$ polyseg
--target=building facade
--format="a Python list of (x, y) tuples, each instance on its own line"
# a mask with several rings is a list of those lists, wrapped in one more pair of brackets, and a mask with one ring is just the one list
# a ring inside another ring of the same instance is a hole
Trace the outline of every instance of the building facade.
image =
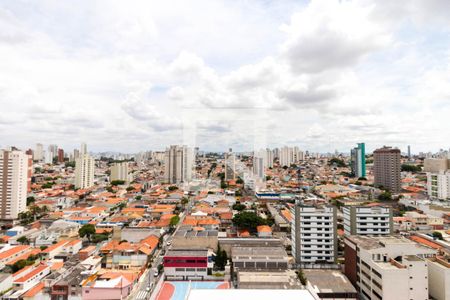
[(399, 193), (401, 190), (401, 157), (400, 150), (390, 147), (385, 147), (378, 149), (374, 151), (374, 180), (375, 186), (384, 188), (388, 190), (393, 193)]
[(170, 147), (166, 149), (164, 163), (165, 161), (165, 182), (172, 184), (176, 184), (189, 182), (192, 178), (193, 157), (192, 157), (190, 149), (186, 146), (171, 145)]
[(290, 210), (293, 216), (291, 226), (292, 253), (297, 263), (335, 263), (337, 256), (337, 213), (335, 207), (316, 207), (310, 206), (296, 205)]
[(365, 149), (365, 143), (359, 143), (357, 147), (352, 149), (351, 152), (351, 163), (352, 173), (355, 177), (359, 178), (362, 177), (366, 177), (366, 170)]
[(404, 299), (428, 299), (428, 267), (427, 258), (432, 257), (436, 254), (436, 250), (424, 247), (414, 242), (404, 238), (399, 238), (390, 236), (382, 237), (349, 236), (344, 239), (345, 245), (345, 274), (357, 289), (360, 295), (361, 299), (391, 300)]
[(192, 249), (187, 250), (183, 249), (173, 249), (168, 251), (164, 257), (164, 273), (167, 279), (196, 280), (204, 280), (208, 275), (208, 270), (211, 272), (213, 264), (212, 260), (208, 256), (208, 250), (198, 249), (200, 250)]
[(30, 156), (21, 151), (15, 150), (0, 150), (0, 220), (14, 220), (18, 218), (18, 214), (26, 209), (26, 202), (29, 180), (29, 168)]
[(112, 181), (121, 180), (126, 182), (127, 183), (131, 182), (131, 177), (129, 173), (129, 171), (128, 162), (122, 162), (118, 163), (113, 163), (111, 167), (111, 171), (110, 180)]
[(75, 161), (75, 187), (77, 188), (84, 189), (92, 187), (94, 184), (95, 161), (96, 160), (88, 154), (81, 154)]
[(343, 207), (344, 219), (344, 231), (346, 235), (389, 235), (393, 234), (393, 217), (392, 208), (388, 207), (381, 207), (379, 206), (373, 207), (353, 206)]

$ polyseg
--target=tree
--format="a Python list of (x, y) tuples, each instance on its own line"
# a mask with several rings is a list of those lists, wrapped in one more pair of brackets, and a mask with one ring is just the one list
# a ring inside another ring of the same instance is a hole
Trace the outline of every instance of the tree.
[(228, 260), (226, 251), (221, 249), (220, 244), (218, 244), (218, 247), (216, 252), (215, 263), (215, 267), (220, 270), (224, 270)]
[(392, 201), (392, 194), (388, 191), (386, 191), (382, 193), (378, 196), (378, 200), (381, 201)]
[(232, 206), (233, 210), (241, 211), (245, 209), (247, 207), (244, 204), (236, 203)]
[(238, 177), (238, 179), (236, 181), (237, 184), (244, 184), (244, 182), (242, 178)]
[(242, 211), (234, 216), (233, 219), (233, 224), (238, 227), (240, 228), (244, 228), (250, 230), (255, 231), (256, 227), (260, 225), (266, 225), (266, 221), (262, 218), (257, 215), (256, 213), (247, 211)]
[(434, 239), (443, 240), (443, 236), (441, 232), (436, 231), (432, 233), (432, 235)]
[(126, 188), (126, 191), (129, 192), (134, 190), (134, 187), (130, 186)]
[(169, 191), (173, 191), (178, 189), (178, 187), (176, 186), (169, 186), (168, 189)]
[(406, 172), (410, 172), (414, 173), (421, 172), (422, 170), (421, 166), (408, 164), (402, 164), (401, 167), (401, 171)]
[(96, 231), (95, 226), (92, 224), (84, 224), (79, 230), (79, 236), (82, 237), (87, 237), (88, 240), (91, 241), (91, 237)]
[(345, 167), (347, 166), (345, 162), (341, 159), (337, 158), (333, 158), (327, 163), (330, 165), (336, 165), (338, 167)]
[(302, 285), (306, 285), (307, 283), (307, 279), (302, 269), (299, 269), (299, 271), (297, 273), (299, 279)]
[(123, 180), (114, 180), (109, 183), (113, 186), (116, 186), (125, 184), (125, 181)]
[(27, 204), (25, 205), (29, 206), (30, 204), (35, 202), (35, 197), (31, 196), (30, 196), (28, 197), (27, 198)]
[(170, 225), (171, 227), (175, 227), (179, 222), (180, 221), (180, 217), (177, 215), (175, 216), (173, 216), (170, 220)]
[(41, 247), (40, 245), (40, 250), (43, 251), (48, 248), (47, 246), (43, 245)]
[(22, 244), (22, 245), (29, 244), (29, 241), (27, 237), (26, 236), (22, 236), (18, 238), (17, 241), (18, 242)]

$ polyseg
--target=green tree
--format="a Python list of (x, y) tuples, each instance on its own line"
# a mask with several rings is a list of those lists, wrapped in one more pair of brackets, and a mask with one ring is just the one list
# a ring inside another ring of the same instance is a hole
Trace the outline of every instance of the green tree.
[(18, 238), (17, 241), (18, 242), (22, 244), (22, 245), (29, 244), (29, 240), (26, 236), (22, 236)]
[(421, 166), (408, 164), (402, 164), (401, 167), (401, 171), (408, 172), (417, 173), (422, 171), (422, 170)]
[(125, 184), (125, 181), (123, 180), (114, 180), (109, 183), (113, 186), (116, 186)]
[(27, 204), (25, 205), (29, 206), (30, 204), (35, 202), (35, 197), (31, 196), (30, 196), (28, 197), (27, 198)]
[(180, 221), (180, 217), (177, 215), (175, 216), (173, 216), (170, 220), (170, 225), (171, 227), (175, 227), (179, 222)]
[(242, 211), (247, 207), (244, 204), (236, 203), (232, 206), (233, 210)]
[(432, 233), (432, 235), (434, 239), (443, 240), (443, 236), (441, 232), (436, 231)]
[(240, 177), (238, 177), (238, 179), (236, 181), (237, 184), (244, 184), (244, 182), (242, 178)]
[(91, 237), (96, 231), (95, 226), (92, 224), (84, 224), (79, 230), (79, 236), (82, 237), (87, 237), (90, 243), (91, 241)]
[(337, 158), (333, 158), (327, 163), (330, 165), (336, 165), (338, 167), (345, 167), (347, 166), (345, 162), (344, 161), (344, 160)]
[(178, 189), (178, 187), (176, 186), (169, 186), (168, 189), (169, 191), (173, 191)]
[(307, 283), (307, 279), (302, 269), (299, 269), (299, 271), (297, 273), (299, 279), (302, 285), (306, 285)]
[(234, 216), (233, 219), (233, 224), (238, 227), (240, 228), (244, 228), (250, 230), (255, 231), (257, 226), (262, 225), (266, 225), (266, 221), (262, 218), (258, 216), (255, 212), (243, 211)]
[(378, 200), (381, 201), (392, 201), (392, 194), (388, 191), (386, 191), (382, 193), (378, 196)]

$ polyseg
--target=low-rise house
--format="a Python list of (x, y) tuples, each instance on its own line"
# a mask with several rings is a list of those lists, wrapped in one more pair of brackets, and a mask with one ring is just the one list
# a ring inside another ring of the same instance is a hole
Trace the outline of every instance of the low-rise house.
[(40, 264), (36, 266), (30, 266), (30, 268), (25, 268), (19, 271), (12, 276), (14, 277), (13, 284), (13, 290), (17, 291), (21, 290), (26, 291), (38, 284), (42, 279), (50, 273), (50, 267), (45, 264)]
[(55, 244), (50, 246), (44, 250), (42, 252), (42, 258), (45, 259), (52, 259), (56, 256), (62, 253), (66, 253), (72, 255), (77, 254), (82, 247), (82, 241), (78, 239), (77, 240), (73, 240), (71, 241), (67, 240), (63, 240)]
[(210, 255), (209, 251), (205, 249), (191, 249), (187, 250), (183, 249), (172, 249), (167, 251), (163, 261), (164, 267), (164, 273), (167, 279), (194, 280), (204, 280), (212, 270), (213, 262), (208, 258)]
[(262, 238), (267, 237), (272, 237), (272, 231), (270, 227), (266, 225), (259, 225), (261, 226), (257, 226), (257, 231), (258, 237)]
[(126, 299), (130, 294), (134, 285), (137, 283), (138, 277), (136, 273), (124, 272), (108, 272), (101, 275), (94, 275), (90, 277), (83, 281), (82, 286), (82, 300), (102, 300), (106, 299), (113, 300), (117, 300)]

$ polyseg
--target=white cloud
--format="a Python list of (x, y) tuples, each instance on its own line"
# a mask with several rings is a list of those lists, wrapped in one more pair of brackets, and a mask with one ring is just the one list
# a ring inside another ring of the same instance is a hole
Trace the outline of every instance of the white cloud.
[(268, 144), (279, 145), (290, 142), (315, 150), (346, 149), (358, 141), (365, 141), (374, 146), (390, 143), (399, 146), (410, 143), (424, 150), (448, 147), (450, 127), (448, 120), (450, 93), (447, 83), (450, 79), (449, 49), (448, 32), (449, 2), (444, 0), (414, 0), (399, 4), (395, 1), (382, 2), (370, 0), (357, 1), (315, 0), (302, 5), (295, 1), (276, 1), (272, 2), (242, 1), (237, 2), (204, 0), (193, 3), (182, 1), (169, 3), (141, 1), (130, 3), (119, 1), (81, 1), (75, 6), (68, 1), (27, 3), (11, 2), (2, 3), (0, 11), (0, 102), (3, 111), (0, 117), (0, 140), (23, 147), (39, 142), (58, 143), (69, 148), (85, 140), (96, 149), (132, 151), (151, 148), (162, 149), (167, 144), (180, 142), (185, 121), (197, 122), (200, 147), (218, 149), (251, 147), (255, 127), (261, 127)]

